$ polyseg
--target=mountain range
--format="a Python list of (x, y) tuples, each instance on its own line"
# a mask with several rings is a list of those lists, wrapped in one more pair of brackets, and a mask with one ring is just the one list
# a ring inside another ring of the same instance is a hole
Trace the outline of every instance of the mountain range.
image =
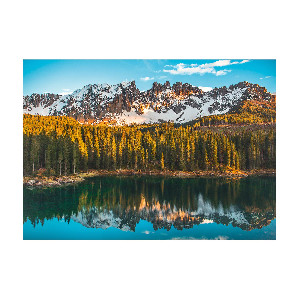
[(199, 88), (186, 83), (176, 82), (172, 86), (168, 80), (163, 84), (155, 82), (149, 90), (141, 91), (136, 87), (135, 81), (123, 82), (115, 85), (103, 84), (89, 84), (79, 89), (68, 95), (61, 95), (49, 93), (41, 94), (34, 94), (23, 97), (23, 113), (38, 115), (60, 116), (65, 115), (74, 118), (80, 122), (94, 123), (107, 122), (111, 124), (123, 125), (135, 123), (140, 124), (158, 123), (170, 121), (175, 123), (182, 124), (192, 121), (201, 117), (235, 112), (247, 102), (255, 103), (256, 106), (269, 108), (272, 102), (275, 106), (276, 96), (268, 92), (264, 87), (244, 81), (227, 87), (215, 88), (210, 91), (205, 92)]

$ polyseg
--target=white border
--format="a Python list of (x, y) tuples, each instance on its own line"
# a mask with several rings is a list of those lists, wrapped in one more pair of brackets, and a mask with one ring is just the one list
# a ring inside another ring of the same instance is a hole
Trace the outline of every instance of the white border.
[[(2, 299), (88, 299), (94, 297), (113, 299), (125, 297), (132, 299), (175, 299), (193, 297), (216, 299), (296, 299), (298, 279), (294, 271), (299, 267), (298, 227), (299, 197), (297, 190), (299, 162), (299, 79), (298, 10), (293, 1), (286, 1), (279, 6), (276, 1), (214, 1), (203, 3), (196, 1), (153, 1), (145, 3), (138, 1), (54, 1), (49, 2), (31, 1), (11, 1), (1, 5), (2, 16), (0, 20), (2, 32), (1, 61), (1, 181), (2, 185), (1, 222), (2, 243), (1, 250)], [(27, 58), (188, 58), (211, 59), (228, 57), (237, 59), (252, 58), (277, 59), (277, 129), (277, 241), (173, 241), (169, 242), (125, 241), (22, 241), (22, 234), (22, 94), (22, 59)]]

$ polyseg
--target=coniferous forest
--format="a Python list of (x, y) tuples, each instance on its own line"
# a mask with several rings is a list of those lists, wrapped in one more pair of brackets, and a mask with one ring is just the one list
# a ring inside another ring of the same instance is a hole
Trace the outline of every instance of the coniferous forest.
[(25, 114), (23, 118), (23, 159), (24, 175), (35, 175), (42, 169), (45, 175), (66, 175), (86, 171), (90, 169), (105, 170), (127, 169), (138, 170), (177, 170), (186, 171), (209, 170), (215, 171), (236, 170), (276, 169), (276, 131), (275, 124), (271, 123), (261, 125), (249, 124), (236, 124), (232, 126), (211, 126), (206, 124), (205, 120), (185, 126), (176, 126), (172, 123), (149, 125), (112, 126), (102, 124), (94, 125), (82, 124), (71, 118), (63, 116), (37, 116)]

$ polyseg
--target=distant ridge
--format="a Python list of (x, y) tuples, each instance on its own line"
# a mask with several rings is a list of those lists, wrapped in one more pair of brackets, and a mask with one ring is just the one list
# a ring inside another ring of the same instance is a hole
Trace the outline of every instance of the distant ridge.
[(276, 95), (268, 92), (264, 87), (244, 81), (227, 87), (215, 88), (208, 92), (204, 92), (199, 88), (186, 83), (177, 82), (171, 86), (169, 80), (162, 84), (154, 82), (152, 88), (146, 91), (140, 91), (136, 86), (135, 81), (123, 82), (115, 85), (103, 84), (89, 84), (79, 89), (68, 95), (61, 95), (48, 93), (44, 94), (34, 94), (23, 97), (23, 113), (38, 115), (60, 116), (65, 115), (74, 118), (82, 123), (86, 122), (93, 123), (106, 122), (119, 125), (136, 123), (141, 124), (158, 123), (170, 121), (179, 124), (183, 124), (207, 116), (217, 115), (234, 112), (244, 105), (244, 101), (251, 101), (258, 107), (263, 106), (268, 108), (270, 103), (275, 101)]

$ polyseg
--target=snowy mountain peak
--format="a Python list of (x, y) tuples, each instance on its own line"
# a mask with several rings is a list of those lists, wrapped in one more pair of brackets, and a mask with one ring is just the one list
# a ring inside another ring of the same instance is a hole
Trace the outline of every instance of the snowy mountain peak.
[(211, 115), (227, 113), (231, 111), (239, 105), (242, 101), (249, 100), (271, 101), (275, 96), (269, 93), (264, 87), (244, 81), (237, 84), (213, 89), (209, 91), (204, 92), (199, 88), (186, 83), (176, 82), (172, 86), (168, 80), (163, 84), (155, 82), (149, 90), (145, 91), (140, 91), (136, 86), (135, 81), (125, 81), (119, 84), (111, 85), (106, 83), (100, 84), (89, 84), (67, 95), (58, 95), (49, 93), (45, 94), (35, 94), (23, 97), (23, 109), (24, 113), (44, 115), (66, 115), (74, 118), (82, 122), (89, 121), (96, 122), (107, 121), (118, 124), (145, 123), (153, 123), (171, 121), (178, 123), (185, 123), (200, 117)]

